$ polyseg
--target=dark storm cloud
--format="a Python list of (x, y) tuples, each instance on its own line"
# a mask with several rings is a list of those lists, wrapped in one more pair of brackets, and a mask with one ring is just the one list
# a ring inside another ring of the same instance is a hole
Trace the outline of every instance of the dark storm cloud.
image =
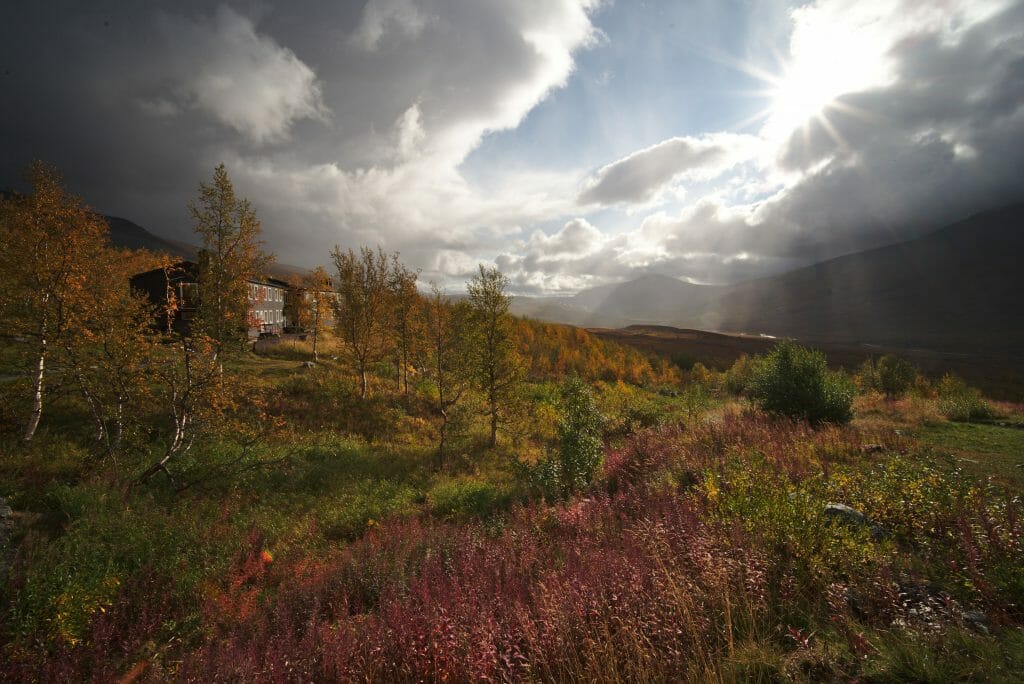
[(326, 117), (315, 75), (294, 53), (255, 28), (251, 20), (226, 6), (167, 4), (168, 11), (136, 3), (73, 3), (7, 3), (0, 21), (4, 26), (0, 58), (8, 75), (0, 115), (5, 153), (0, 163), (0, 175), (5, 183), (13, 182), (31, 159), (41, 158), (62, 168), (71, 186), (104, 211), (123, 214), (171, 234), (186, 236), (184, 202), (228, 149), (250, 150), (286, 140), (297, 120)]
[[(309, 263), (322, 260), (333, 243), (380, 242), (422, 255), (426, 269), (455, 263), (446, 243), (472, 244), (487, 234), (511, 198), (473, 198), (455, 169), (486, 133), (511, 127), (572, 72), (572, 53), (592, 38), (587, 0), (525, 3), (386, 0), (355, 3), (325, 1), (301, 3), (234, 2), (230, 4), (96, 2), (5, 3), (0, 15), (0, 59), (5, 95), (0, 104), (1, 184), (13, 185), (31, 158), (42, 158), (62, 168), (71, 187), (105, 212), (124, 215), (167, 235), (189, 237), (185, 204), (218, 162), (225, 161), (238, 189), (255, 201), (270, 243), (284, 259)], [(440, 235), (436, 227), (450, 221), (454, 225)]]

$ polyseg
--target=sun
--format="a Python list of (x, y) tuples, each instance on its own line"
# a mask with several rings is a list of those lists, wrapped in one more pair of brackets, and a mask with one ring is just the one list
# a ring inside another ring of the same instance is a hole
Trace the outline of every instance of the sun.
[(844, 89), (832, 75), (828, 64), (805, 63), (791, 65), (783, 75), (775, 79), (768, 91), (769, 100), (764, 131), (768, 139), (776, 139), (784, 137), (814, 121), (827, 121), (828, 110), (834, 106), (838, 97), (843, 94)]
[(887, 56), (887, 39), (874, 22), (866, 22), (856, 29), (839, 21), (829, 21), (828, 15), (797, 14), (787, 58), (778, 60), (774, 69), (758, 65), (740, 65), (741, 69), (765, 85), (755, 93), (767, 101), (766, 107), (744, 123), (762, 122), (761, 135), (768, 141), (781, 143), (800, 131), (806, 133), (811, 126), (819, 125), (830, 135), (842, 142), (830, 116), (838, 112), (861, 116), (867, 115), (841, 99), (843, 95), (884, 84), (891, 78)]

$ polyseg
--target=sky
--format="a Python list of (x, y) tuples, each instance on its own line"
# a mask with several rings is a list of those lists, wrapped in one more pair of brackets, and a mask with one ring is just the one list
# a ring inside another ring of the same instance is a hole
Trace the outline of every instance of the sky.
[(515, 293), (557, 295), (655, 273), (699, 283), (730, 283), (780, 272), (843, 254), (910, 238), (986, 209), (1024, 200), (1024, 2), (969, 0), (668, 1), (550, 0), (342, 0), (206, 2), (41, 1), (0, 6), (0, 187), (20, 188), (28, 162), (39, 158), (61, 169), (69, 188), (102, 213), (125, 217), (164, 237), (192, 241), (187, 204), (221, 161), (260, 217), (267, 246), (280, 261), (305, 266), (329, 263), (330, 249), (380, 245), (432, 280), (457, 290), (481, 263), (500, 267)]

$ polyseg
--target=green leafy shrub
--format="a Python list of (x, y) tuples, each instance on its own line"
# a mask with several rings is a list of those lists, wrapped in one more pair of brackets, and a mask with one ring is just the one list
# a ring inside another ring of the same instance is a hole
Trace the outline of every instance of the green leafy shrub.
[(558, 425), (559, 447), (556, 454), (547, 456), (537, 464), (534, 474), (534, 479), (541, 489), (551, 495), (566, 496), (589, 485), (600, 467), (603, 451), (602, 432), (603, 418), (596, 405), (589, 386), (577, 376), (571, 376), (561, 385), (560, 416)]
[(666, 412), (653, 396), (621, 382), (604, 384), (599, 398), (601, 410), (605, 417), (604, 432), (608, 437), (619, 437), (633, 434), (640, 430), (661, 424), (666, 420)]
[(881, 391), (881, 381), (879, 377), (878, 365), (875, 359), (868, 357), (860, 366), (854, 376), (854, 382), (857, 389), (860, 393), (865, 394)]
[(563, 486), (569, 490), (578, 490), (590, 484), (600, 464), (603, 450), (603, 445), (601, 435), (602, 417), (595, 404), (593, 396), (587, 384), (577, 377), (569, 377), (562, 386), (561, 405), (562, 414), (559, 424), (559, 458), (561, 465), (561, 477)]
[(851, 408), (854, 394), (854, 384), (844, 373), (828, 371), (824, 355), (820, 352), (804, 348), (789, 341), (780, 342), (766, 357), (757, 363), (750, 386), (751, 397), (765, 411), (798, 419), (805, 419), (812, 424), (848, 422), (852, 416)]
[(877, 365), (878, 388), (890, 398), (897, 398), (906, 393), (914, 384), (917, 374), (916, 368), (906, 360), (896, 355), (888, 354), (880, 358)]
[(739, 356), (729, 369), (725, 372), (723, 386), (726, 392), (734, 396), (738, 396), (747, 390), (752, 380), (755, 367), (754, 361), (751, 357), (744, 353)]
[(436, 486), (428, 492), (427, 499), (433, 512), (441, 516), (457, 520), (464, 520), (473, 518), (488, 519), (511, 503), (512, 497), (509, 491), (493, 483), (469, 477), (464, 477), (445, 482)]
[(991, 406), (984, 399), (979, 390), (968, 386), (961, 378), (951, 374), (946, 374), (941, 380), (938, 387), (939, 407), (940, 412), (950, 420), (964, 422), (989, 419), (993, 417), (994, 413)]
[(679, 400), (681, 408), (688, 421), (691, 421), (710, 408), (713, 402), (712, 396), (703, 384), (693, 383), (686, 386), (685, 390), (680, 395)]

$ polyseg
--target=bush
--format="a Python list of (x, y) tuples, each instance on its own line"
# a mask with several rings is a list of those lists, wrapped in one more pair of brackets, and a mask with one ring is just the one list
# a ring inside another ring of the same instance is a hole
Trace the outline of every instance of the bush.
[(951, 374), (946, 374), (941, 380), (938, 387), (939, 407), (940, 412), (950, 420), (962, 422), (969, 422), (975, 420), (984, 420), (992, 418), (994, 414), (992, 408), (983, 398), (979, 390), (970, 387), (960, 378)]
[(780, 343), (765, 357), (757, 363), (751, 383), (750, 392), (752, 399), (765, 411), (798, 419), (805, 419), (812, 424), (848, 422), (852, 416), (851, 408), (854, 395), (854, 387), (852, 382), (844, 373), (827, 371), (825, 356), (820, 352), (807, 349), (788, 341)]
[(878, 365), (874, 358), (869, 357), (863, 362), (854, 376), (855, 386), (860, 393), (866, 394), (881, 391), (881, 383), (878, 370)]
[(604, 428), (605, 435), (611, 437), (619, 437), (633, 434), (641, 430), (661, 424), (666, 420), (665, 410), (650, 394), (642, 393), (639, 389), (620, 382), (606, 384), (600, 396), (601, 410), (605, 417)]
[(755, 365), (752, 358), (744, 353), (739, 356), (729, 369), (725, 372), (724, 389), (731, 395), (738, 396), (748, 389), (752, 378)]
[(596, 407), (590, 388), (579, 377), (569, 377), (562, 386), (561, 418), (559, 424), (559, 456), (563, 485), (570, 490), (580, 489), (590, 484), (600, 464), (603, 448), (601, 433), (603, 419)]
[(477, 518), (486, 520), (507, 507), (513, 499), (510, 492), (490, 482), (468, 477), (464, 477), (439, 484), (426, 495), (433, 513), (448, 518), (458, 520)]
[(700, 384), (694, 383), (688, 385), (680, 396), (679, 401), (681, 409), (687, 420), (691, 422), (712, 406), (712, 398), (705, 386)]
[(539, 462), (534, 475), (537, 482), (548, 494), (566, 496), (589, 485), (600, 466), (603, 453), (602, 430), (603, 418), (597, 408), (591, 391), (587, 384), (577, 376), (572, 376), (563, 383), (561, 390), (560, 411), (561, 415), (558, 426), (559, 450), (554, 458), (550, 455)]
[(887, 354), (879, 359), (877, 366), (879, 389), (892, 399), (900, 397), (908, 391), (914, 384), (917, 374), (916, 368), (906, 360), (898, 356)]

